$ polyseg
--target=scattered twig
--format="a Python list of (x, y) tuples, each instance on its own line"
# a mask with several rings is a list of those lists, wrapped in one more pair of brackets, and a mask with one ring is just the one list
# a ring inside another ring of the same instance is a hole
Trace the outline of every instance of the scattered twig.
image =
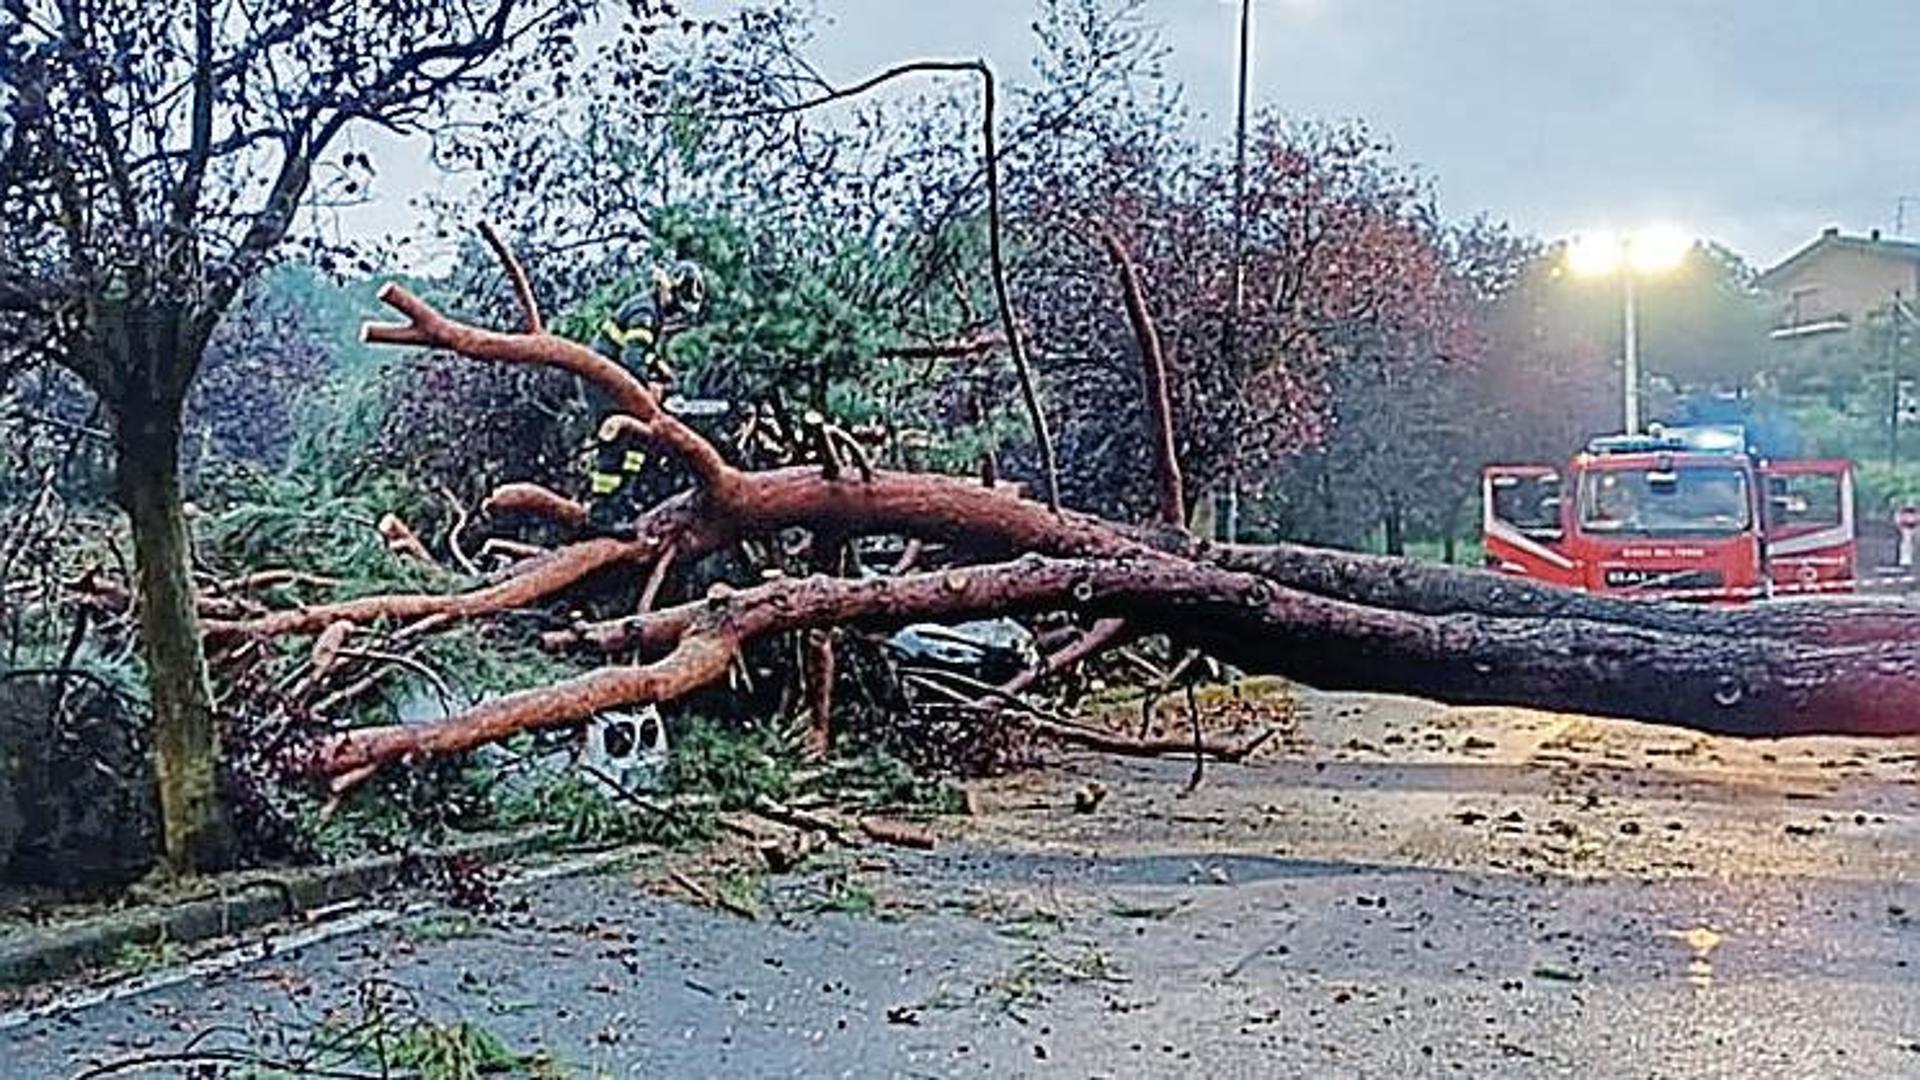
[(845, 845), (854, 839), (847, 826), (830, 818), (762, 796), (756, 799), (751, 809), (753, 813), (776, 823), (803, 830), (823, 832), (836, 842)]
[[(1115, 734), (1051, 712), (990, 685), (948, 672), (939, 672), (940, 678), (968, 684), (979, 689), (981, 697), (996, 697), (1007, 707), (1022, 715), (1019, 721), (1037, 732), (1057, 741), (1124, 756), (1154, 757), (1194, 753), (1193, 743), (1185, 739), (1163, 738), (1158, 739), (1136, 738)], [(1201, 752), (1219, 761), (1238, 762), (1278, 733), (1270, 729), (1248, 743), (1225, 745), (1202, 740)], [(917, 673), (908, 677), (916, 684), (938, 692), (962, 705), (985, 709), (995, 707)]]
[(1024, 690), (1042, 678), (1068, 669), (1099, 653), (1125, 638), (1129, 629), (1125, 620), (1116, 618), (1096, 620), (1078, 639), (1045, 658), (1038, 667), (1025, 670), (1003, 684), (1000, 689), (1013, 694)]
[(910, 538), (906, 543), (900, 556), (888, 571), (895, 576), (906, 573), (915, 566), (923, 550), (923, 542), (917, 538)]
[(443, 708), (450, 717), (458, 711), (457, 699), (443, 677), (431, 667), (414, 657), (403, 654), (376, 650), (342, 648), (339, 654), (343, 657), (379, 662), (406, 668), (418, 674), (430, 684), (439, 698)]
[(316, 701), (310, 710), (318, 717), (331, 717), (339, 707), (356, 700), (373, 690), (394, 670), (392, 666), (382, 666), (362, 678), (335, 691)]
[(550, 549), (538, 545), (505, 538), (494, 537), (486, 540), (478, 553), (480, 559), (498, 558), (508, 564), (504, 572), (510, 573), (525, 565), (527, 561), (549, 553)]
[(643, 616), (652, 610), (669, 570), (673, 564), (677, 553), (677, 547), (669, 542), (655, 561), (636, 605), (635, 615)]
[(386, 542), (389, 551), (397, 555), (414, 560), (437, 569), (438, 565), (412, 528), (396, 515), (390, 513), (383, 515), (375, 527)]
[(1185, 687), (1186, 710), (1191, 729), (1194, 760), (1193, 769), (1184, 792), (1190, 793), (1197, 789), (1203, 779), (1205, 758), (1199, 711), (1196, 696), (1195, 688), (1192, 682), (1188, 682)]
[(757, 919), (757, 914), (752, 908), (737, 902), (718, 891), (709, 889), (682, 872), (677, 870), (669, 873), (669, 879), (693, 896), (705, 906), (721, 908), (741, 917), (751, 920)]
[(457, 565), (467, 574), (474, 577), (482, 576), (482, 572), (474, 562), (465, 552), (461, 544), (461, 536), (469, 523), (469, 516), (464, 506), (451, 489), (443, 485), (440, 490), (448, 504), (453, 515), (453, 521), (448, 531), (447, 543)]
[(322, 1080), (386, 1080), (390, 1073), (319, 1067), (309, 1061), (283, 1061), (270, 1057), (243, 1051), (197, 1050), (171, 1053), (153, 1053), (129, 1056), (101, 1064), (75, 1075), (75, 1080), (87, 1080), (129, 1073), (151, 1073), (161, 1069), (189, 1069), (188, 1075), (202, 1075), (201, 1070), (209, 1070), (205, 1075), (226, 1074), (228, 1067), (240, 1067), (247, 1075), (272, 1074), (318, 1078)]

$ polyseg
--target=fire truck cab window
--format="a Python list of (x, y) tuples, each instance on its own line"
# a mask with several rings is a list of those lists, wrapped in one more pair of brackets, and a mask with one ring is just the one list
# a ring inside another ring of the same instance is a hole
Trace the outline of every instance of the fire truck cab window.
[(1813, 474), (1774, 475), (1766, 477), (1768, 524), (1771, 529), (1819, 527), (1841, 524), (1841, 482), (1838, 474)]
[(1529, 536), (1540, 538), (1558, 538), (1561, 530), (1560, 509), (1560, 482), (1557, 474), (1507, 474), (1494, 477), (1490, 487), (1495, 517)]
[(1719, 535), (1741, 532), (1750, 525), (1750, 502), (1745, 473), (1740, 469), (1719, 467), (1685, 467), (1667, 472), (1633, 469), (1602, 470), (1586, 473), (1580, 495), (1580, 522), (1585, 531), (1597, 534), (1649, 536)]

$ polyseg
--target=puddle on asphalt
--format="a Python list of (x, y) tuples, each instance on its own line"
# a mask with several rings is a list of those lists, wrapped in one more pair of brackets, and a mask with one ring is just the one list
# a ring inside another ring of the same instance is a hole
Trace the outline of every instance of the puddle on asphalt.
[(1683, 943), (1692, 953), (1687, 965), (1688, 983), (1698, 988), (1704, 989), (1712, 986), (1714, 974), (1711, 955), (1724, 939), (1724, 935), (1708, 926), (1702, 925), (1685, 929), (1667, 930), (1667, 935)]

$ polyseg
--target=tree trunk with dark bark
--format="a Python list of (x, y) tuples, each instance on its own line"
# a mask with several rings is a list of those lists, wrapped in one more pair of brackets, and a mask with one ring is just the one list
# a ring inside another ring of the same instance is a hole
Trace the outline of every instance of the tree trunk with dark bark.
[(191, 571), (191, 553), (179, 473), (180, 405), (151, 400), (121, 406), (116, 437), (118, 492), (129, 519), (135, 554), (140, 634), (147, 667), (153, 719), (152, 737), (159, 785), (166, 863), (175, 874), (220, 868), (231, 862), (231, 835), (217, 795), (219, 737)]

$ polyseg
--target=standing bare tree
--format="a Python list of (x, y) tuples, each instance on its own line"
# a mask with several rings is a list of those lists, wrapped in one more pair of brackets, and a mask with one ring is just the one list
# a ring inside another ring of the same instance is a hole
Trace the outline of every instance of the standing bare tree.
[[(6, 362), (49, 359), (72, 370), (102, 402), (113, 421), (119, 499), (130, 519), (139, 581), (140, 626), (150, 685), (167, 863), (176, 873), (220, 864), (231, 846), (217, 797), (218, 733), (196, 613), (178, 462), (184, 405), (213, 330), (245, 284), (271, 262), (307, 208), (364, 198), (373, 164), (351, 140), (357, 124), (405, 134), (436, 131), (463, 91), (497, 91), (507, 56), (538, 53), (555, 72), (593, 9), (585, 0), (286, 0), (193, 0), (179, 7), (136, 0), (0, 0), (0, 327)], [(652, 0), (630, 0), (631, 17), (642, 23), (658, 15)]]

